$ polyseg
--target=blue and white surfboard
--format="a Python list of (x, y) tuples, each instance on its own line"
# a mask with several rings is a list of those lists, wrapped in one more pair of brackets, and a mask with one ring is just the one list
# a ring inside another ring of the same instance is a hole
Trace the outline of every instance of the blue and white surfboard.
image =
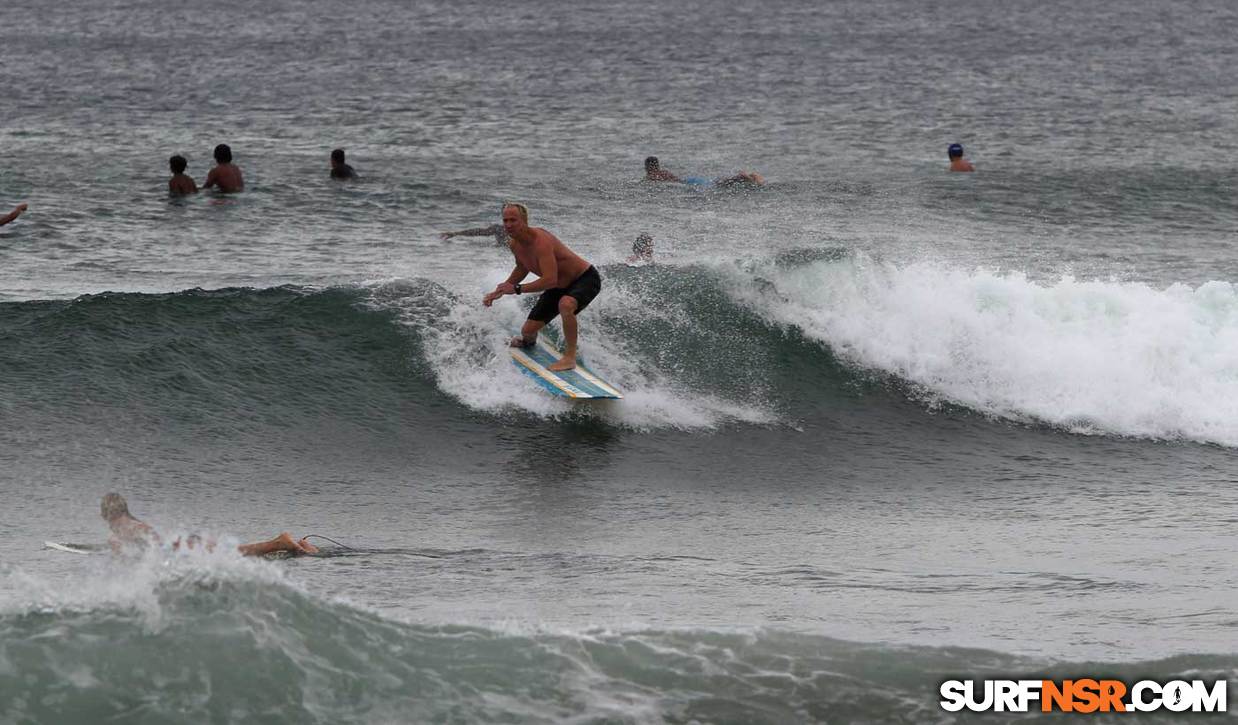
[(555, 395), (573, 399), (622, 399), (623, 395), (615, 388), (603, 380), (578, 361), (577, 368), (568, 371), (556, 372), (548, 370), (548, 366), (559, 360), (562, 355), (544, 340), (539, 337), (537, 344), (529, 348), (509, 348), (513, 363), (545, 389)]

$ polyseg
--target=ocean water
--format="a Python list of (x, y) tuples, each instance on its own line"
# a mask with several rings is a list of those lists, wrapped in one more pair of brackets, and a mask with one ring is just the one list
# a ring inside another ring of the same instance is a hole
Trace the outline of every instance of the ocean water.
[[(13, 0), (0, 15), (0, 213), (25, 200), (31, 210), (0, 232), (0, 718), (3, 723), (726, 723), (1009, 722), (1011, 715), (959, 717), (939, 709), (938, 685), (951, 677), (1238, 678), (1238, 259), (1232, 252), (1238, 221), (1238, 9), (1226, 2), (637, 2), (221, 2), (179, 6), (137, 0)], [(603, 273), (603, 292), (581, 318), (583, 357), (627, 394), (619, 403), (573, 405), (547, 396), (511, 366), (503, 346), (532, 300), (505, 298), (487, 310), (480, 297), (511, 270), (511, 254), (488, 238), (439, 239), (440, 232), (495, 223), (503, 200), (516, 200)], [(220, 548), (131, 558), (53, 552), (43, 542), (105, 543), (98, 499), (115, 490), (158, 529), (242, 542), (286, 532), (323, 535), (324, 557), (251, 562)], [(200, 184), (219, 142), (229, 142), (248, 182), (243, 195), (166, 198), (167, 157), (179, 152)], [(642, 160), (651, 153), (680, 175), (765, 174), (765, 188), (706, 190), (642, 182)], [(655, 237), (656, 264), (633, 268), (622, 263), (639, 232)], [(332, 184), (326, 159), (342, 146), (361, 180)], [(945, 147), (960, 141), (979, 172), (946, 174)]]

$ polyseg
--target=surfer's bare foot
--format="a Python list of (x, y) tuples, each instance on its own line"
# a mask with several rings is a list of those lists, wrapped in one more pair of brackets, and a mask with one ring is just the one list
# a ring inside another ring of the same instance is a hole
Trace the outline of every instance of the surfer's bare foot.
[(237, 549), (243, 556), (261, 556), (282, 551), (307, 554), (318, 553), (318, 549), (304, 539), (296, 540), (287, 532), (283, 532), (277, 536), (267, 541), (239, 545)]
[(318, 553), (318, 548), (313, 545), (308, 543), (304, 537), (300, 540), (295, 540), (288, 532), (283, 532), (277, 538), (281, 550), (299, 553), (309, 554)]
[(534, 341), (527, 341), (521, 336), (514, 336), (509, 342), (509, 346), (516, 348), (528, 348), (534, 346)]
[(575, 357), (570, 357), (564, 356), (564, 357), (552, 364), (547, 366), (548, 370), (556, 372), (565, 371), (574, 369), (577, 365)]

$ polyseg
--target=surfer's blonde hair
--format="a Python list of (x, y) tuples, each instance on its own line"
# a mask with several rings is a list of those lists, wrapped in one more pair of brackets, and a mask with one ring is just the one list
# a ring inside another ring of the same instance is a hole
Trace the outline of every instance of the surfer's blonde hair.
[(109, 493), (102, 498), (101, 505), (101, 514), (104, 519), (108, 521), (112, 521), (123, 516), (131, 516), (127, 506), (127, 502), (120, 494), (114, 493)]
[(527, 224), (529, 221), (529, 210), (527, 206), (518, 202), (506, 202), (503, 206), (503, 210), (509, 207), (516, 208), (520, 214), (523, 220)]

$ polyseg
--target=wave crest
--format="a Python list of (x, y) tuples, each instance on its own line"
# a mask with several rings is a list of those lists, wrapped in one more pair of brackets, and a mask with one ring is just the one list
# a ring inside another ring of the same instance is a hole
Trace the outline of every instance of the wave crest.
[(796, 329), (857, 366), (910, 381), (930, 403), (954, 403), (990, 415), (1025, 421), (1039, 421), (1073, 431), (1238, 445), (1238, 291), (1228, 282), (1211, 282), (1195, 287), (1178, 284), (1162, 289), (1124, 281), (1082, 281), (1068, 276), (1042, 284), (1021, 273), (953, 269), (926, 263), (895, 265), (859, 255), (789, 266), (763, 262), (724, 270), (724, 275), (756, 275), (766, 285), (729, 285), (734, 298), (772, 323)]

